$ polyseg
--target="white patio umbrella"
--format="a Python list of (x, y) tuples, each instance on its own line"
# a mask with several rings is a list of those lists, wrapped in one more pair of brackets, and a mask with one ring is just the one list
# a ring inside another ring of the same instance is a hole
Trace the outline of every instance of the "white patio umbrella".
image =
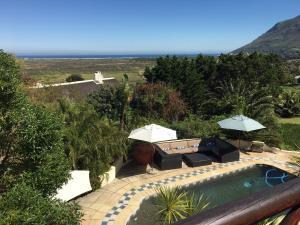
[(264, 126), (258, 122), (250, 118), (243, 115), (237, 115), (230, 118), (217, 122), (221, 128), (226, 129), (236, 130), (240, 131), (239, 136), (239, 149), (240, 147), (240, 133), (243, 131), (248, 132), (256, 130), (264, 129), (266, 127)]
[(151, 124), (140, 128), (136, 129), (132, 131), (131, 132), (128, 138), (136, 140), (139, 140), (151, 143), (162, 141), (169, 140), (177, 139), (176, 131), (155, 124)]
[(169, 129), (159, 125), (154, 124), (150, 124), (140, 128), (136, 129), (132, 131), (131, 132), (128, 138), (131, 139), (143, 141), (151, 143), (153, 147), (153, 152), (152, 160), (153, 162), (154, 151), (155, 153), (155, 148), (153, 144), (152, 143), (161, 141), (172, 140), (177, 139), (177, 135), (175, 130)]

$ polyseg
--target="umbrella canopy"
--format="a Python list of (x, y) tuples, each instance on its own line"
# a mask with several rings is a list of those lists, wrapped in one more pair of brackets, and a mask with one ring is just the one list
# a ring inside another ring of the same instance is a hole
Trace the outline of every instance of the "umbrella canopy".
[(131, 132), (128, 138), (136, 140), (139, 140), (148, 142), (152, 143), (161, 141), (177, 139), (176, 131), (169, 129), (155, 124), (152, 124), (136, 129), (132, 131)]
[(247, 132), (261, 129), (265, 128), (263, 125), (256, 121), (252, 119), (242, 115), (237, 115), (232, 117), (218, 122), (221, 128), (225, 129), (229, 129), (241, 131), (245, 131)]

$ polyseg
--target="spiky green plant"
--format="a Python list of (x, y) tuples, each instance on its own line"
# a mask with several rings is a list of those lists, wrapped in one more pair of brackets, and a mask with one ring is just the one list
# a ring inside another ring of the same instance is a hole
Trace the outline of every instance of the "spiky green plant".
[(191, 193), (190, 195), (188, 194), (186, 195), (187, 207), (188, 205), (187, 212), (188, 216), (194, 215), (195, 214), (201, 211), (209, 206), (209, 204), (208, 200), (203, 194), (199, 196), (199, 197), (194, 194), (196, 193)]
[(271, 217), (264, 220), (256, 224), (257, 225), (279, 225), (282, 221), (284, 219), (285, 215), (278, 215), (280, 216)]
[(160, 187), (156, 189), (157, 195), (156, 201), (156, 205), (159, 211), (158, 212), (164, 224), (170, 224), (181, 219), (185, 219), (187, 212), (188, 214), (188, 208), (186, 200), (186, 194), (185, 192), (181, 192), (178, 187), (174, 188), (164, 187)]
[(157, 194), (156, 202), (156, 206), (158, 209), (158, 213), (162, 220), (163, 224), (170, 224), (175, 222), (179, 220), (185, 219), (187, 217), (199, 212), (208, 206), (208, 202), (202, 194), (198, 199), (194, 193), (190, 194), (188, 192), (184, 191), (178, 187), (172, 188), (164, 186), (161, 186), (155, 189)]

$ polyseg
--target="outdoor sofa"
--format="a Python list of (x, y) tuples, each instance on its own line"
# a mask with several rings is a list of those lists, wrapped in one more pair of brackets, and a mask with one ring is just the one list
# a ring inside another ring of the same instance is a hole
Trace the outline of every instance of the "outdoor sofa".
[(212, 161), (216, 161), (224, 163), (239, 160), (240, 156), (239, 150), (233, 145), (217, 137), (210, 137), (212, 138), (196, 139), (186, 139), (171, 141), (159, 142), (154, 144), (155, 148), (154, 162), (162, 169), (173, 169), (182, 167), (182, 159), (190, 166), (195, 166), (208, 165), (212, 163)]
[(207, 155), (217, 159), (218, 162), (226, 163), (227, 162), (238, 161), (240, 158), (240, 153), (237, 147), (236, 147), (228, 142), (217, 137), (213, 137), (209, 138), (206, 138), (202, 139), (199, 145), (199, 149), (198, 153)]
[(182, 166), (182, 158), (183, 154), (188, 153), (194, 153), (198, 151), (198, 147), (201, 140), (202, 139), (182, 139), (180, 140), (176, 140), (160, 142), (155, 143), (155, 150), (154, 161), (160, 168), (161, 169), (170, 169), (181, 168)]

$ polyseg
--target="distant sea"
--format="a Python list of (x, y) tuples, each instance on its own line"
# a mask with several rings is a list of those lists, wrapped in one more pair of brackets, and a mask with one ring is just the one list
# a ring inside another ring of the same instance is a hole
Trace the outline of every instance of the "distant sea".
[[(106, 54), (108, 55), (102, 54), (16, 54), (17, 58), (28, 59), (121, 59), (148, 58), (157, 58), (161, 56), (171, 55), (171, 56), (175, 55), (179, 57), (195, 57), (199, 54), (110, 54), (112, 55)], [(203, 55), (217, 56), (220, 54), (205, 54)]]

